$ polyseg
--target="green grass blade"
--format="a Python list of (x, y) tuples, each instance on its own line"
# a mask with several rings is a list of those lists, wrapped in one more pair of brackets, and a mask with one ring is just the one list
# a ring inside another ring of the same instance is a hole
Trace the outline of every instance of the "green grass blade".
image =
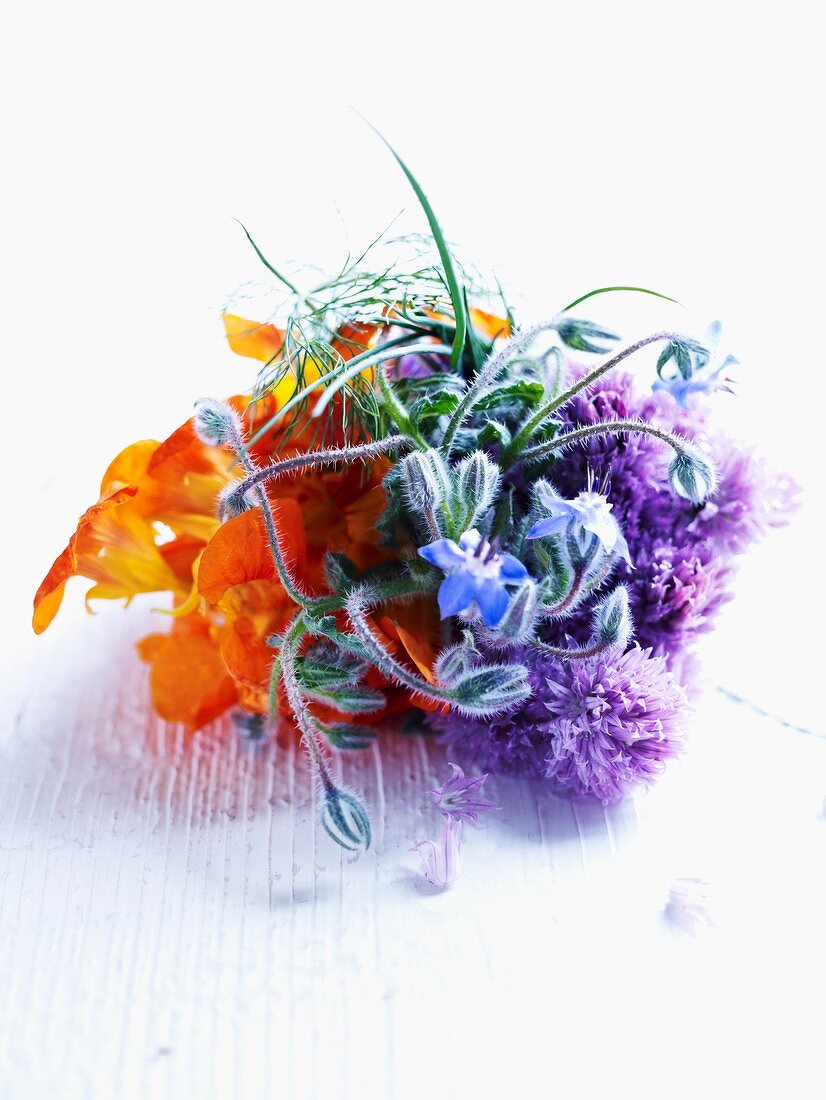
[(567, 312), (583, 302), (597, 295), (612, 292), (624, 291), (641, 293), (651, 295), (678, 305), (681, 304), (675, 299), (656, 291), (641, 287), (627, 286), (612, 286), (595, 289), (578, 298), (563, 308), (562, 312)]
[(260, 260), (268, 270), (295, 294), (300, 296), (300, 292), (296, 286), (270, 263), (261, 251), (244, 224), (237, 219), (235, 219), (241, 227), (254, 250)]
[(451, 355), (451, 364), (454, 369), (458, 367), (464, 347), (468, 329), (468, 320), (463, 291), (458, 279), (451, 254), (434, 211), (422, 188), (408, 167), (385, 137), (368, 120), (363, 119), (383, 142), (402, 170), (415, 194), (425, 214), (438, 251), (456, 320), (456, 328)]

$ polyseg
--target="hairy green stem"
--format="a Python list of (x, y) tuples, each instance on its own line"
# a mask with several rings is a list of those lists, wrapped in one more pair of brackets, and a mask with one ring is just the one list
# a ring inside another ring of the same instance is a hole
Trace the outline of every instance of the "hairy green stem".
[(629, 345), (587, 374), (562, 393), (551, 398), (531, 415), (515, 435), (508, 449), (508, 458), (512, 461), (517, 458), (538, 427), (550, 416), (580, 392), (588, 387), (623, 361), (646, 346), (663, 340), (679, 338), (677, 334), (669, 332), (658, 332)]
[(425, 439), (414, 425), (406, 408), (396, 394), (388, 377), (384, 363), (377, 365), (376, 374), (380, 394), (388, 412), (400, 429), (419, 449), (426, 450), (428, 445)]
[(569, 648), (555, 646), (535, 639), (531, 645), (548, 655), (564, 661), (571, 660), (584, 660), (616, 648), (616, 642), (605, 640), (596, 642), (588, 646)]
[(632, 419), (621, 419), (580, 426), (553, 439), (530, 448), (523, 453), (522, 460), (532, 462), (542, 458), (556, 451), (593, 436), (629, 433), (649, 435), (659, 439), (667, 444), (679, 454), (684, 454), (687, 450), (684, 440), (663, 428), (646, 422)]
[(523, 352), (538, 335), (555, 327), (556, 321), (549, 321), (526, 328), (513, 337), (497, 352), (491, 355), (470, 383), (450, 419), (441, 446), (442, 454), (449, 459), (457, 433), (489, 385), (493, 383), (513, 358)]
[(347, 599), (346, 609), (352, 628), (364, 647), (369, 658), (382, 674), (419, 695), (437, 702), (453, 702), (453, 697), (450, 692), (433, 684), (407, 669), (388, 652), (375, 636), (366, 617), (365, 612), (377, 603), (374, 593), (362, 588), (353, 591)]
[(281, 667), (281, 676), (289, 704), (296, 722), (302, 734), (302, 739), (315, 766), (325, 791), (329, 791), (335, 787), (318, 739), (317, 729), (306, 702), (295, 667), (295, 658), (300, 640), (306, 630), (300, 612), (287, 630), (279, 655)]
[[(260, 485), (255, 485), (255, 494), (262, 512), (269, 546), (274, 565), (284, 590), (296, 604), (303, 607), (314, 603), (314, 598), (304, 591), (293, 576), (282, 552), (272, 507), (265, 491)], [(231, 434), (231, 444), (249, 477), (258, 472), (256, 465), (250, 457), (242, 433), (233, 427)]]
[(386, 452), (411, 446), (411, 441), (405, 435), (393, 435), (373, 442), (341, 448), (333, 448), (311, 452), (276, 461), (265, 467), (256, 469), (243, 480), (232, 486), (232, 495), (240, 501), (247, 492), (264, 482), (302, 469), (368, 459), (376, 457)]

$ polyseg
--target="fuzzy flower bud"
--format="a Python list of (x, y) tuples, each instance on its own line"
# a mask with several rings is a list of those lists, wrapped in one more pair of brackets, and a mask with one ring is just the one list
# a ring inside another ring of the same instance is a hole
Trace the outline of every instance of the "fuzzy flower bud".
[(489, 665), (478, 666), (455, 678), (450, 688), (454, 707), (461, 715), (487, 717), (515, 708), (530, 697), (531, 691), (526, 668), (519, 664)]
[(223, 446), (231, 443), (241, 432), (241, 426), (237, 415), (233, 409), (225, 403), (211, 398), (207, 398), (198, 401), (195, 406), (194, 425), (195, 431), (201, 442), (208, 446)]
[(330, 784), (324, 791), (324, 804), (321, 814), (321, 824), (330, 837), (343, 848), (353, 851), (370, 848), (372, 835), (368, 816), (360, 801), (353, 795)]
[(219, 516), (223, 520), (235, 517), (255, 506), (255, 502), (251, 498), (250, 492), (241, 491), (242, 482), (237, 481), (224, 488), (219, 495)]
[(678, 495), (696, 504), (704, 502), (715, 490), (717, 481), (713, 466), (703, 454), (693, 448), (684, 447), (675, 457), (669, 467), (669, 480), (673, 491)]
[(442, 684), (449, 687), (471, 669), (479, 664), (481, 656), (474, 643), (473, 634), (466, 629), (463, 633), (463, 641), (447, 648), (440, 653), (434, 665), (434, 673), (438, 681)]
[(529, 578), (523, 582), (511, 597), (508, 607), (494, 632), (492, 632), (489, 640), (492, 645), (513, 644), (527, 641), (534, 633), (536, 623), (538, 600), (538, 589), (534, 581)]
[(400, 463), (406, 501), (413, 512), (418, 513), (438, 507), (444, 497), (444, 485), (438, 475), (438, 467), (432, 456), (441, 464), (441, 458), (433, 452), (413, 452), (402, 459)]
[(493, 503), (501, 480), (501, 470), (483, 451), (477, 451), (460, 461), (456, 469), (452, 495), (459, 524), (465, 528), (473, 527), (485, 514)]
[(619, 336), (590, 321), (573, 318), (563, 318), (556, 326), (557, 333), (564, 344), (574, 350), (594, 354), (604, 354), (610, 351), (610, 344), (618, 340)]
[(625, 586), (620, 585), (599, 602), (595, 609), (593, 623), (595, 633), (600, 642), (610, 645), (622, 651), (626, 649), (633, 630), (633, 623), (629, 605), (628, 591)]

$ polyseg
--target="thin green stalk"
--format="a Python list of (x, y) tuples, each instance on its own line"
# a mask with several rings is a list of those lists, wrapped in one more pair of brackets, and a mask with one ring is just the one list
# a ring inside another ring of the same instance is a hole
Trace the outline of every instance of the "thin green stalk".
[(685, 441), (667, 430), (643, 421), (628, 419), (624, 420), (605, 421), (579, 427), (526, 450), (521, 457), (526, 462), (535, 461), (572, 444), (594, 436), (603, 435), (617, 435), (627, 433), (650, 435), (663, 441), (680, 454), (686, 454)]
[(468, 386), (449, 422), (440, 448), (443, 455), (449, 459), (457, 433), (489, 386), (495, 381), (511, 360), (525, 350), (538, 335), (555, 327), (554, 320), (535, 325), (523, 330), (510, 339), (499, 351), (491, 355)]
[[(256, 485), (255, 494), (263, 516), (269, 546), (274, 566), (285, 591), (295, 603), (302, 607), (313, 604), (316, 600), (303, 590), (293, 576), (281, 549), (276, 523), (271, 504), (263, 487)], [(248, 476), (256, 474), (257, 468), (247, 452), (247, 448), (241, 433), (233, 429), (232, 434), (232, 445)]]
[[(369, 359), (379, 350), (401, 347), (409, 343), (410, 336), (406, 335), (383, 342), (379, 349), (369, 349), (348, 360), (344, 360), (328, 374), (320, 376), (297, 393), (252, 435), (247, 446), (253, 446), (282, 419), (308, 396), (313, 391), (323, 386), (329, 380), (346, 367), (362, 363), (363, 367), (370, 366), (364, 361)], [(389, 359), (393, 356), (385, 356)]]
[(588, 387), (627, 358), (646, 346), (664, 340), (679, 339), (678, 335), (670, 332), (659, 332), (642, 339), (623, 349), (590, 372), (562, 393), (550, 399), (532, 414), (515, 435), (508, 449), (508, 460), (512, 462), (518, 459), (523, 449), (538, 427), (550, 416), (580, 392)]
[[(320, 417), (337, 392), (343, 388), (351, 379), (369, 367), (375, 366), (388, 360), (399, 358), (399, 353), (390, 347), (389, 343), (372, 350), (368, 361), (361, 361), (363, 357), (356, 357), (343, 363), (344, 370), (337, 368), (305, 388), (304, 394), (308, 393), (319, 384), (325, 385), (325, 389), (313, 409), (312, 414), (314, 418)], [(447, 354), (451, 350), (449, 346), (442, 344), (425, 343), (417, 344), (405, 345), (404, 354)], [(335, 377), (331, 385), (330, 380)]]

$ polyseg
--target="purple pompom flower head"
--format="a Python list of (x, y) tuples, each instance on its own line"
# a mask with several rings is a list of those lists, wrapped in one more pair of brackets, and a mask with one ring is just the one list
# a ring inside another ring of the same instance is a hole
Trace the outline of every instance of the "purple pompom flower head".
[(497, 804), (481, 796), (480, 792), (488, 777), (487, 773), (477, 777), (467, 777), (462, 767), (451, 762), (452, 776), (441, 786), (428, 792), (434, 797), (437, 807), (445, 817), (455, 820), (466, 820), (476, 824), (478, 820), (478, 814), (501, 809)]
[(612, 505), (607, 499), (607, 477), (596, 490), (593, 472), (589, 467), (585, 490), (580, 492), (574, 500), (566, 500), (560, 496), (548, 485), (540, 486), (537, 496), (542, 505), (551, 515), (533, 524), (526, 537), (534, 539), (557, 535), (565, 535), (574, 540), (584, 558), (598, 544), (607, 554), (618, 553), (630, 566), (631, 562), (628, 545), (616, 519), (611, 513)]
[(477, 607), (487, 628), (496, 628), (508, 606), (507, 585), (520, 584), (529, 577), (525, 566), (511, 554), (498, 552), (495, 544), (484, 539), (478, 530), (472, 529), (462, 534), (458, 546), (452, 539), (442, 538), (419, 549), (420, 556), (447, 574), (439, 589), (438, 600), (442, 618), (460, 614), (468, 614)]
[(667, 671), (665, 661), (636, 646), (621, 656), (600, 657), (587, 661), (560, 663), (554, 675), (546, 677), (547, 693), (543, 701), (550, 715), (550, 750), (546, 758), (546, 777), (558, 787), (578, 795), (594, 795), (605, 803), (620, 799), (638, 785), (651, 783), (661, 773), (668, 758), (675, 756), (682, 748), (684, 693)]

